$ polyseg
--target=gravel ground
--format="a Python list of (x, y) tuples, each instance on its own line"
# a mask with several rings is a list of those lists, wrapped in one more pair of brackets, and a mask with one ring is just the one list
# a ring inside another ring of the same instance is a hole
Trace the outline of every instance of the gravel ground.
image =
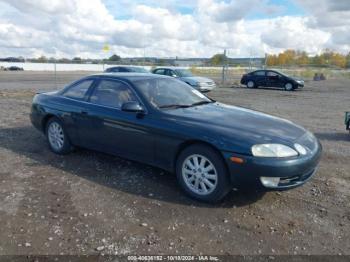
[[(350, 80), (343, 79), (329, 80), (322, 82), (309, 82), (302, 91), (288, 92), (270, 89), (220, 88), (209, 94), (216, 100), (230, 104), (242, 106), (287, 118), (313, 131), (320, 139), (325, 149), (318, 174), (304, 186), (290, 191), (265, 193), (232, 191), (219, 205), (202, 204), (187, 198), (180, 190), (173, 175), (149, 166), (95, 152), (80, 150), (66, 156), (57, 156), (49, 151), (44, 137), (32, 127), (28, 118), (32, 96), (37, 90), (54, 90), (54, 74), (46, 72), (0, 72), (0, 158), (1, 162), (0, 177), (0, 255), (23, 254), (134, 254), (239, 254), (243, 255), (266, 254), (350, 254), (350, 182), (350, 135), (344, 130), (343, 119), (344, 111), (350, 110)], [(59, 73), (57, 80), (59, 87), (88, 73)]]

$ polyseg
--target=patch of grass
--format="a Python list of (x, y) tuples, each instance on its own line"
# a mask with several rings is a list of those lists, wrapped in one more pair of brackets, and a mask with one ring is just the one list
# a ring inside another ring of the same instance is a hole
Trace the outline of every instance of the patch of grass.
[(0, 91), (0, 98), (19, 98), (23, 99), (24, 98), (32, 98), (35, 94), (35, 92), (34, 91), (30, 91), (24, 90), (26, 91), (21, 90), (15, 91)]

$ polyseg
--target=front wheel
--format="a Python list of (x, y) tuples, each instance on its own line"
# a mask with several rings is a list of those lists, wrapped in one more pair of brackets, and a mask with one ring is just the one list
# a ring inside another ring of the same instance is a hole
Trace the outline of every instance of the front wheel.
[(192, 145), (183, 150), (179, 156), (176, 165), (176, 174), (180, 185), (185, 192), (191, 197), (201, 201), (214, 203), (219, 201), (226, 195), (230, 188), (230, 181), (229, 181), (227, 169), (221, 156), (215, 151), (209, 147), (202, 145)]
[(294, 90), (294, 87), (292, 83), (289, 82), (284, 85), (286, 86), (284, 86), (286, 91), (290, 91)]
[(70, 152), (72, 148), (71, 144), (65, 131), (64, 127), (62, 123), (58, 118), (54, 117), (48, 121), (48, 122), (46, 126), (46, 134), (49, 144), (50, 150), (57, 154), (66, 154)]

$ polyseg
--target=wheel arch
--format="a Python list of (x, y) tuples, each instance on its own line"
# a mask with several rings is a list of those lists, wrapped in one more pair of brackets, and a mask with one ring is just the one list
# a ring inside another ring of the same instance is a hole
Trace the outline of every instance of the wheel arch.
[(187, 140), (180, 144), (177, 149), (175, 155), (173, 162), (173, 167), (172, 167), (174, 174), (176, 171), (176, 165), (178, 158), (183, 150), (190, 146), (195, 145), (203, 145), (208, 147), (215, 151), (221, 158), (227, 171), (229, 170), (228, 167), (227, 163), (224, 158), (222, 154), (219, 149), (212, 144), (202, 140), (194, 139), (189, 139), (191, 140)]
[(59, 117), (56, 115), (52, 113), (47, 113), (49, 114), (46, 114), (43, 118), (41, 122), (41, 127), (43, 132), (46, 133), (46, 126), (48, 122), (51, 118), (55, 118), (54, 117), (59, 119), (60, 120), (61, 120), (60, 117)]

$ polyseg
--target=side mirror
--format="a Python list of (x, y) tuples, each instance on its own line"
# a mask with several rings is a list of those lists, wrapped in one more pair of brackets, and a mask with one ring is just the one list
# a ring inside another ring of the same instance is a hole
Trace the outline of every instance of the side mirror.
[(172, 77), (177, 77), (177, 75), (176, 74), (172, 74)]
[(127, 112), (132, 112), (143, 113), (144, 111), (143, 107), (138, 103), (140, 102), (133, 101), (129, 101), (131, 102), (127, 102), (123, 104), (122, 105), (121, 110)]

